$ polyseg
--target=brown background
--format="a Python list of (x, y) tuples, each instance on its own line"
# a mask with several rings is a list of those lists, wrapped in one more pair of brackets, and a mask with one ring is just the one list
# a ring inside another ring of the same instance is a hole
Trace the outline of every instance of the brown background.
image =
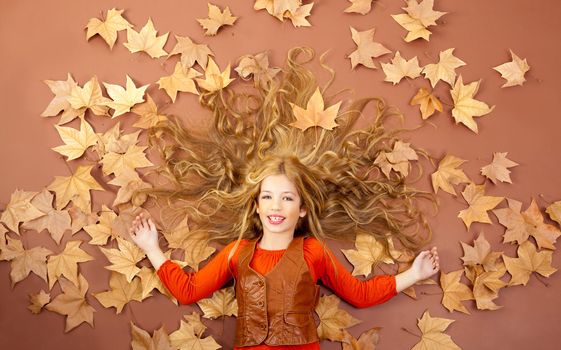
[[(420, 86), (429, 86), (425, 79), (403, 81), (395, 86), (384, 81), (384, 72), (360, 67), (351, 72), (347, 55), (355, 49), (348, 26), (361, 31), (376, 27), (375, 40), (408, 59), (417, 55), (421, 66), (436, 62), (440, 51), (454, 46), (454, 54), (468, 64), (456, 70), (468, 82), (483, 79), (477, 98), (497, 107), (491, 114), (477, 119), (480, 131), (478, 136), (461, 125), (455, 125), (448, 108), (430, 119), (436, 127), (426, 127), (408, 137), (415, 146), (427, 149), (438, 159), (449, 153), (468, 160), (463, 167), (470, 178), (479, 183), (484, 181), (478, 170), (491, 161), (493, 152), (509, 152), (509, 158), (521, 164), (512, 170), (513, 184), (487, 184), (487, 193), (521, 200), (527, 206), (533, 196), (542, 209), (561, 198), (561, 169), (559, 165), (561, 110), (561, 51), (558, 36), (561, 31), (561, 3), (553, 0), (542, 1), (510, 0), (436, 1), (435, 9), (449, 12), (432, 28), (431, 41), (404, 42), (405, 31), (389, 15), (402, 12), (403, 1), (378, 0), (371, 13), (364, 15), (342, 13), (349, 3), (342, 0), (316, 1), (310, 18), (311, 28), (294, 28), (288, 21), (280, 22), (263, 11), (253, 11), (253, 1), (213, 1), (220, 6), (228, 5), (239, 18), (233, 27), (224, 28), (214, 37), (205, 37), (195, 18), (207, 17), (206, 1), (105, 1), (0, 1), (0, 105), (2, 109), (0, 129), (0, 209), (6, 206), (13, 190), (39, 191), (59, 175), (70, 175), (64, 160), (50, 149), (62, 143), (53, 126), (59, 118), (41, 118), (40, 114), (53, 96), (42, 80), (65, 80), (69, 71), (80, 85), (96, 74), (100, 81), (124, 85), (126, 73), (139, 85), (152, 84), (148, 90), (160, 105), (170, 101), (155, 83), (160, 77), (171, 73), (178, 57), (154, 60), (143, 54), (131, 54), (123, 45), (127, 35), (122, 31), (112, 52), (98, 36), (86, 42), (84, 28), (88, 20), (113, 7), (126, 10), (124, 16), (139, 30), (151, 16), (159, 34), (171, 32), (165, 49), (169, 52), (175, 44), (174, 35), (189, 36), (196, 42), (209, 44), (221, 69), (244, 54), (269, 51), (272, 65), (281, 66), (288, 48), (301, 45), (311, 46), (319, 53), (329, 49), (328, 62), (338, 73), (333, 92), (346, 87), (354, 91), (342, 97), (379, 95), (400, 108), (406, 116), (408, 126), (420, 125), (421, 119), (417, 107), (408, 107), (408, 101)], [(374, 326), (382, 326), (380, 349), (410, 349), (419, 339), (403, 331), (402, 326), (418, 334), (415, 321), (428, 309), (431, 315), (456, 319), (447, 332), (463, 349), (556, 349), (561, 318), (561, 275), (558, 271), (548, 279), (531, 277), (528, 285), (502, 289), (496, 302), (504, 307), (497, 311), (479, 311), (469, 302), (470, 315), (449, 312), (441, 306), (438, 286), (424, 286), (416, 289), (433, 295), (420, 295), (417, 302), (402, 294), (383, 305), (360, 310), (341, 304), (363, 323), (349, 330), (356, 336)], [(114, 309), (105, 309), (89, 294), (88, 299), (96, 309), (94, 329), (85, 323), (65, 335), (63, 316), (48, 311), (34, 316), (27, 309), (27, 295), (48, 287), (34, 273), (11, 289), (9, 277), (10, 265), (3, 261), (0, 265), (0, 349), (125, 349), (130, 347), (130, 319), (150, 332), (163, 325), (169, 334), (178, 328), (182, 315), (199, 309), (196, 305), (177, 307), (160, 295), (127, 305), (122, 314), (116, 315)], [(459, 241), (470, 242), (483, 230), (495, 250), (514, 256), (515, 246), (500, 244), (504, 230), (491, 213), (493, 225), (473, 224), (468, 232), (456, 215), (465, 206), (464, 200), (440, 193), (441, 210), (433, 220), (434, 241), (440, 250), (442, 269), (447, 272), (461, 268), (462, 250)], [(501, 89), (504, 80), (491, 68), (510, 60), (509, 48), (528, 61), (531, 67), (525, 86)], [(82, 248), (99, 259), (79, 265), (90, 284), (90, 293), (107, 290), (109, 271), (102, 268), (108, 263), (97, 248), (83, 244)], [(180, 93), (177, 103), (163, 111), (187, 117), (192, 127), (208, 116), (198, 111), (196, 95)], [(233, 319), (206, 321), (209, 331), (225, 349), (231, 348)], [(47, 234), (28, 231), (22, 235), (27, 247), (43, 245), (58, 254), (69, 237), (58, 248)], [(99, 117), (88, 117), (97, 132), (106, 131), (115, 121)], [(94, 211), (112, 200), (110, 193), (94, 195)], [(435, 90), (444, 102), (450, 103), (451, 99), (442, 81)], [(129, 132), (136, 117), (126, 115), (119, 118)], [(340, 343), (323, 342), (322, 349), (340, 349)], [(555, 252), (552, 265), (560, 267), (561, 257)], [(86, 241), (90, 238), (82, 232), (72, 237)], [(393, 55), (385, 55), (377, 61), (388, 62)], [(68, 164), (74, 170), (79, 161)], [(420, 186), (429, 186), (425, 178)], [(98, 173), (98, 180), (107, 181)]]

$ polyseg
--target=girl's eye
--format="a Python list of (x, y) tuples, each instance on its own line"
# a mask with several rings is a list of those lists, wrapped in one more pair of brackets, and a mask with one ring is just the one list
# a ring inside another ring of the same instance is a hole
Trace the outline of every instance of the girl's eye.
[(284, 197), (285, 200), (289, 201), (293, 201), (293, 198), (291, 197)]
[(264, 199), (269, 199), (272, 197), (269, 195), (262, 195), (261, 198)]

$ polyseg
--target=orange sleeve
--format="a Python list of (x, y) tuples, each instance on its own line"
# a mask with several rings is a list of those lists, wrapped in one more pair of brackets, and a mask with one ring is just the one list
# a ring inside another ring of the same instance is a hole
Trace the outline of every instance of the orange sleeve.
[[(161, 265), (157, 272), (160, 279), (174, 297), (182, 304), (190, 304), (204, 298), (208, 297), (215, 291), (219, 289), (232, 278), (232, 274), (228, 266), (228, 256), (235, 243), (235, 241), (227, 246), (214, 257), (210, 262), (197, 272), (186, 272), (178, 265), (168, 260)], [(238, 249), (230, 261), (230, 265), (236, 265), (234, 262), (237, 257)], [(244, 244), (241, 241), (240, 247)]]
[(367, 307), (385, 302), (397, 294), (396, 287), (395, 276), (391, 275), (377, 275), (365, 281), (359, 279), (351, 275), (351, 274), (332, 253), (327, 246), (325, 246), (315, 238), (308, 238), (304, 247), (304, 252), (308, 265), (312, 267), (312, 274), (315, 279), (321, 279), (324, 285), (331, 289), (336, 294), (347, 302), (356, 307), (361, 308)]

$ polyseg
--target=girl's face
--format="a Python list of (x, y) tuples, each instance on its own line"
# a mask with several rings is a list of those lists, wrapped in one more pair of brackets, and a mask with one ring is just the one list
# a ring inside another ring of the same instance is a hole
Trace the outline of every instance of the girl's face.
[(267, 177), (262, 181), (260, 191), (258, 198), (257, 209), (263, 228), (264, 234), (289, 234), (293, 235), (299, 219), (306, 215), (306, 210), (301, 204), (301, 200), (296, 187), (293, 182), (291, 182), (287, 176), (283, 174), (271, 175)]

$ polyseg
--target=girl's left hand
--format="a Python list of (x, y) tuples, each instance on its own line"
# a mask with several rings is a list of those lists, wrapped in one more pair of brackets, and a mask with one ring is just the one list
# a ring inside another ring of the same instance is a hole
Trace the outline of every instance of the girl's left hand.
[(419, 281), (426, 279), (437, 273), (439, 270), (439, 259), (437, 249), (436, 247), (433, 247), (429, 250), (425, 250), (418, 254), (416, 258), (415, 258), (411, 267), (417, 277)]

